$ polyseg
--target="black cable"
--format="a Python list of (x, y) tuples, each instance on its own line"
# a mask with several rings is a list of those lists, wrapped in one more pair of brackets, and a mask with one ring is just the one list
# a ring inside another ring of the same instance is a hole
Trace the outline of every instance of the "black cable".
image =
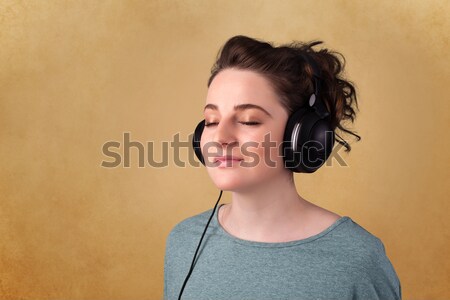
[(178, 299), (179, 300), (181, 299), (181, 296), (183, 292), (187, 282), (192, 272), (194, 267), (194, 263), (199, 249), (210, 222), (212, 218), (213, 217), (218, 204), (221, 198), (223, 192), (221, 189), (219, 197), (215, 205), (212, 213), (208, 221), (201, 238), (199, 242), (198, 246), (195, 252), (190, 269), (186, 277), (180, 292)]

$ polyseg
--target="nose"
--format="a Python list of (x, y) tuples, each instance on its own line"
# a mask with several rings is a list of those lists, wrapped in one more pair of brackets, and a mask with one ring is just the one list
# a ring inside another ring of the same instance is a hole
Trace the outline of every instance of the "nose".
[(214, 142), (215, 142), (221, 145), (222, 147), (227, 146), (231, 144), (237, 143), (237, 139), (235, 133), (235, 129), (231, 121), (223, 120), (217, 125), (216, 130), (214, 137)]

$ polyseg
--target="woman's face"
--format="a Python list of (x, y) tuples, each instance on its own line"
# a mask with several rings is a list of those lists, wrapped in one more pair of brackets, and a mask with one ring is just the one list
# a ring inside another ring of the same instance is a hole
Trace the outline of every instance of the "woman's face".
[(284, 168), (280, 147), (288, 117), (286, 110), (282, 106), (278, 96), (266, 78), (254, 71), (231, 69), (225, 69), (215, 76), (208, 90), (204, 113), (205, 125), (200, 144), (202, 148), (207, 170), (214, 183), (220, 190), (241, 191), (262, 186), (275, 177), (289, 171)]

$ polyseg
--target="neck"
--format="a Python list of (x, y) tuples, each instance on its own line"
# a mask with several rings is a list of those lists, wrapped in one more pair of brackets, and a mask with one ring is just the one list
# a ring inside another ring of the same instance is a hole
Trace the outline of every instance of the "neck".
[(259, 241), (273, 241), (290, 239), (288, 235), (294, 233), (298, 234), (298, 229), (302, 227), (301, 222), (306, 213), (309, 202), (303, 199), (297, 192), (293, 178), (293, 174), (289, 172), (285, 176), (281, 176), (276, 179), (257, 187), (250, 188), (244, 191), (234, 191), (232, 194), (232, 201), (219, 216), (223, 227), (231, 234), (243, 239)]

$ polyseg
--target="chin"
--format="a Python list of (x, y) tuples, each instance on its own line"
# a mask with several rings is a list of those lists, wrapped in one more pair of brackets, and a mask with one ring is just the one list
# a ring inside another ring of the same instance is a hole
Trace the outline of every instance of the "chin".
[(207, 166), (207, 171), (211, 179), (216, 187), (224, 191), (240, 191), (249, 190), (258, 187), (263, 187), (273, 180), (280, 177), (285, 169), (280, 172), (280, 169), (262, 168), (249, 169), (241, 168), (219, 168), (215, 167), (209, 168)]
[(243, 182), (235, 178), (234, 179), (220, 178), (212, 178), (212, 180), (215, 186), (219, 189), (225, 191), (232, 191), (237, 190), (244, 187), (244, 186)]
[(246, 178), (240, 174), (232, 172), (228, 172), (228, 170), (225, 172), (215, 169), (208, 169), (208, 173), (212, 181), (217, 188), (224, 191), (232, 191), (243, 188), (248, 185), (241, 179)]

